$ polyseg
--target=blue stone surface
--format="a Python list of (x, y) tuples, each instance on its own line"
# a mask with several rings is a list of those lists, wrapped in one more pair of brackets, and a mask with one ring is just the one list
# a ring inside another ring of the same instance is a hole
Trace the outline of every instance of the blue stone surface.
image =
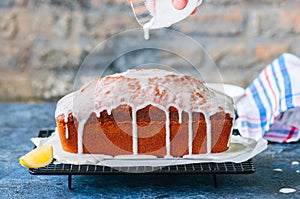
[[(139, 174), (132, 176), (125, 175), (85, 176), (73, 176), (73, 183), (74, 190), (69, 190), (67, 186), (67, 176), (37, 176), (29, 174), (28, 169), (21, 167), (18, 162), (18, 158), (32, 149), (33, 145), (30, 140), (31, 137), (36, 137), (40, 129), (53, 129), (55, 126), (54, 114), (55, 108), (55, 103), (44, 103), (40, 104), (0, 104), (0, 198), (219, 198), (300, 198), (300, 165), (292, 164), (292, 162), (296, 161), (300, 162), (300, 143), (286, 144), (270, 144), (267, 150), (253, 158), (253, 161), (257, 171), (253, 174), (217, 175), (218, 187), (214, 187), (212, 175), (145, 175)], [(293, 188), (298, 191), (288, 194), (279, 193), (280, 188)], [(278, 171), (274, 171), (274, 169), (282, 169), (282, 172)]]

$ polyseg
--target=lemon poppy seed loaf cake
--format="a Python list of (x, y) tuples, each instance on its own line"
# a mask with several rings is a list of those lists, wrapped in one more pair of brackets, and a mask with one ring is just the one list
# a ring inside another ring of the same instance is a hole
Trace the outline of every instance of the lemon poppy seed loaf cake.
[(185, 155), (213, 153), (219, 153), (227, 150), (234, 117), (234, 111), (232, 99), (225, 95), (209, 89), (199, 80), (187, 75), (156, 69), (142, 69), (138, 70), (132, 70), (92, 80), (81, 89), (62, 98), (57, 105), (55, 116), (60, 139), (63, 150), (67, 152), (81, 154), (102, 154), (111, 156), (130, 155), (153, 155), (161, 158), (166, 157), (181, 157)]

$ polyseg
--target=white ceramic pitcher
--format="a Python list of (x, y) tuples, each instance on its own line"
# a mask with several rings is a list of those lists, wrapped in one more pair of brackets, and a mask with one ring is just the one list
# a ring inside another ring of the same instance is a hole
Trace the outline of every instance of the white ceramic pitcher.
[(171, 0), (132, 0), (131, 5), (135, 16), (140, 25), (143, 26), (145, 33), (145, 39), (149, 39), (149, 29), (156, 29), (170, 26), (175, 23), (179, 22), (187, 17), (193, 12), (196, 7), (200, 6), (203, 0), (188, 0), (188, 2), (184, 9), (180, 10), (175, 9), (173, 5)]

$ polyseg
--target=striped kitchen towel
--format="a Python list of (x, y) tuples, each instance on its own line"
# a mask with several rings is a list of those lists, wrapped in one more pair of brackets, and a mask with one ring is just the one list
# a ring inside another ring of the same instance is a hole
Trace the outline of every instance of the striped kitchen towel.
[(259, 75), (246, 89), (244, 95), (236, 101), (236, 108), (238, 117), (235, 123), (235, 128), (238, 128), (242, 136), (253, 138), (257, 140), (263, 137), (271, 141), (278, 142), (290, 142), (299, 140), (300, 136), (300, 109), (296, 109), (300, 106), (300, 59), (294, 55), (285, 53), (283, 54), (266, 67)]

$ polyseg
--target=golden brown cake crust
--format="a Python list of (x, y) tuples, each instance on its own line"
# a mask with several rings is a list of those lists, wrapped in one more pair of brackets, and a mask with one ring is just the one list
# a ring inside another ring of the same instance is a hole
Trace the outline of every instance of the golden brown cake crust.
[[(102, 111), (99, 119), (94, 112), (85, 124), (83, 135), (83, 153), (112, 155), (111, 156), (133, 154), (132, 121), (132, 110), (130, 106), (126, 105), (122, 105), (113, 110), (110, 116), (106, 111)], [(166, 154), (166, 132), (165, 123), (166, 119), (165, 112), (158, 108), (151, 105), (137, 111), (138, 143), (138, 154), (148, 154), (155, 155), (163, 158)], [(180, 124), (178, 110), (174, 107), (169, 107), (170, 127), (170, 144), (171, 155), (177, 157), (181, 157), (188, 154), (188, 114), (185, 112), (182, 113), (182, 121)], [(211, 121), (211, 135), (212, 139), (211, 152), (216, 153), (222, 152), (228, 150), (228, 143), (231, 131), (233, 118), (228, 113), (222, 112), (218, 112), (210, 117)], [(56, 119), (57, 125), (60, 138), (63, 149), (68, 152), (74, 153), (78, 152), (77, 130), (78, 122), (70, 112), (67, 123), (64, 122), (64, 115), (59, 115)], [(200, 154), (207, 153), (207, 127), (204, 115), (201, 113), (193, 113), (193, 120), (192, 124), (193, 132), (192, 154)], [(69, 136), (66, 140), (66, 124), (68, 128)]]

